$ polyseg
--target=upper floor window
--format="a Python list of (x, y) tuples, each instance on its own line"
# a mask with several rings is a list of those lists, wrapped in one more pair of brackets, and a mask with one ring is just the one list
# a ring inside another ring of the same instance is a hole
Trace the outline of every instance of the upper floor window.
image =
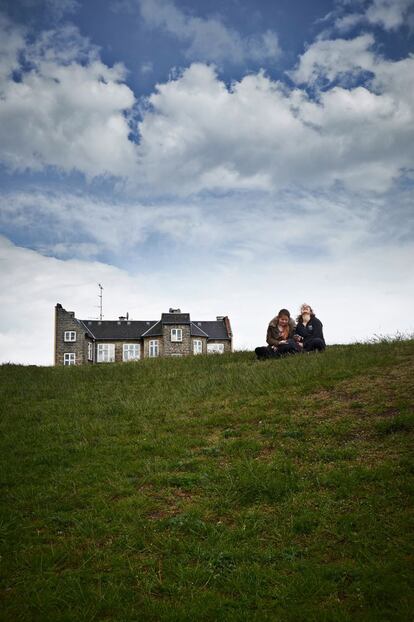
[(171, 341), (174, 342), (182, 342), (182, 329), (178, 328), (172, 328), (171, 331)]
[(115, 344), (97, 344), (97, 362), (115, 362)]
[(202, 341), (200, 340), (193, 340), (193, 355), (202, 354)]
[(64, 365), (75, 365), (76, 363), (76, 354), (74, 353), (64, 353)]
[(125, 343), (127, 344), (123, 344), (123, 361), (127, 361), (136, 360), (140, 359), (140, 344), (134, 343)]
[(211, 344), (207, 344), (207, 353), (218, 353), (223, 354), (224, 352), (224, 344), (222, 343), (209, 343)]
[(76, 340), (76, 332), (74, 331), (65, 331), (64, 334), (64, 341), (67, 342), (75, 342)]
[(149, 345), (149, 357), (158, 357), (159, 355), (159, 347), (158, 340), (150, 340)]

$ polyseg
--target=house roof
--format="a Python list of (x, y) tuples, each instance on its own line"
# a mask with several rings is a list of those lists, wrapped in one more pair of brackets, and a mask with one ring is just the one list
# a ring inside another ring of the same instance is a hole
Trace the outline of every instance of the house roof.
[(190, 331), (191, 336), (209, 337), (207, 336), (209, 336), (206, 332), (202, 330), (201, 325), (200, 327), (201, 322), (197, 323), (193, 322), (191, 322), (190, 329), (191, 333)]
[(143, 333), (142, 336), (143, 337), (161, 336), (162, 334), (162, 325), (161, 321), (157, 321), (159, 322), (156, 322)]
[(227, 332), (225, 323), (223, 318), (223, 320), (209, 321), (193, 322), (195, 325), (208, 335), (209, 339), (218, 339), (223, 340), (230, 339), (230, 336)]
[(162, 324), (190, 324), (190, 313), (162, 313), (161, 320)]
[(94, 336), (90, 329), (89, 329), (87, 325), (85, 325), (85, 322), (81, 320), (76, 320), (81, 327), (82, 328), (84, 329), (86, 333), (89, 337), (94, 338)]
[(189, 324), (191, 337), (203, 337), (216, 340), (228, 340), (232, 336), (228, 334), (224, 319), (212, 321), (190, 321), (190, 314), (166, 313), (162, 315), (161, 320), (145, 321), (129, 321), (121, 320), (117, 321), (105, 320), (78, 320), (90, 337), (99, 340), (128, 340), (159, 336), (163, 334), (162, 328), (164, 324), (168, 325), (175, 324)]
[(132, 321), (88, 320), (81, 320), (87, 331), (96, 339), (137, 339), (142, 337), (143, 333), (153, 326), (158, 321)]

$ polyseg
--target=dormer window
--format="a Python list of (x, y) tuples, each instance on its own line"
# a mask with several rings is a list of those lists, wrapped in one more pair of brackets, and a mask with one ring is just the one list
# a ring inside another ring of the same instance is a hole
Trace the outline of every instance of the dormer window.
[(74, 331), (65, 331), (64, 334), (64, 341), (67, 342), (75, 342), (76, 340), (76, 332)]
[(171, 331), (171, 342), (182, 342), (182, 329), (178, 328), (172, 328)]

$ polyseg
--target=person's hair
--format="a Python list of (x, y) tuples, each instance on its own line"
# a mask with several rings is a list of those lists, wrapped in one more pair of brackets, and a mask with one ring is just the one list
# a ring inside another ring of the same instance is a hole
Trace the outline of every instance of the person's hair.
[(310, 310), (310, 313), (311, 317), (315, 316), (315, 313), (312, 307), (307, 303), (302, 303), (301, 307), (300, 308), (300, 312), (296, 319), (296, 322), (298, 322), (302, 321), (302, 308), (305, 306), (309, 306)]
[(287, 316), (290, 320), (290, 313), (287, 309), (283, 308), (278, 313), (277, 317), (278, 319), (282, 316)]

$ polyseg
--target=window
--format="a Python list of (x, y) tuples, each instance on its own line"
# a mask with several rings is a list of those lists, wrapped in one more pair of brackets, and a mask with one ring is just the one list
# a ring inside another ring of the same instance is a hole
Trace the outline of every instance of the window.
[(74, 353), (64, 353), (64, 365), (75, 365), (76, 363), (76, 354)]
[(211, 344), (207, 344), (207, 353), (211, 354), (212, 353), (216, 353), (223, 354), (224, 352), (224, 344), (222, 343), (209, 343)]
[(136, 360), (140, 359), (140, 344), (134, 343), (136, 344), (128, 343), (127, 344), (123, 344), (123, 361), (127, 361)]
[(155, 357), (159, 356), (159, 351), (158, 340), (150, 340), (149, 345), (149, 357)]
[(93, 361), (93, 344), (92, 342), (88, 342), (88, 359), (89, 361)]
[(97, 344), (97, 362), (115, 362), (115, 344)]
[(200, 340), (193, 340), (193, 355), (202, 354), (202, 341)]
[(64, 334), (64, 341), (67, 342), (75, 342), (76, 340), (76, 332), (74, 331), (65, 331)]
[(174, 342), (182, 342), (182, 329), (177, 328), (173, 328), (172, 330), (171, 328), (171, 341)]

